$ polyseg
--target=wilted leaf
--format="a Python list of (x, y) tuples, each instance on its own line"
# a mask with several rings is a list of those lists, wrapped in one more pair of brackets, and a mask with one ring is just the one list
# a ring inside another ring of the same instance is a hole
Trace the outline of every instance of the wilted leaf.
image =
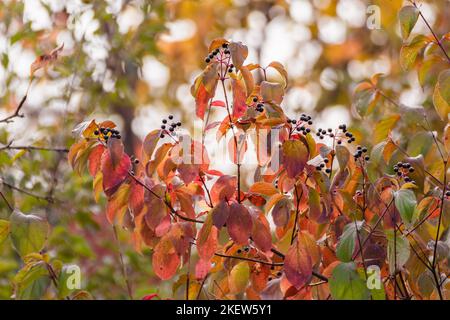
[(57, 60), (59, 53), (63, 50), (64, 44), (61, 44), (60, 46), (52, 50), (50, 53), (41, 55), (31, 64), (30, 69), (30, 77), (33, 77), (34, 73), (39, 69), (48, 67), (50, 63), (52, 63)]

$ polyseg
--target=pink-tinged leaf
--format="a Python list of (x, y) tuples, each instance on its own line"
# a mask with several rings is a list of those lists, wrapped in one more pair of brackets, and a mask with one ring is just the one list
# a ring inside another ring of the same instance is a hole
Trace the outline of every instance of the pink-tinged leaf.
[(101, 159), (103, 154), (106, 149), (103, 145), (97, 145), (96, 148), (95, 146), (89, 156), (89, 172), (93, 178), (94, 177), (100, 169), (101, 167)]
[[(145, 215), (145, 221), (147, 225), (151, 230), (155, 230), (162, 220), (167, 214), (167, 208), (164, 203), (162, 199), (165, 190), (162, 185), (157, 185), (150, 189), (154, 192), (152, 193), (145, 190), (145, 201), (147, 208), (147, 212)], [(159, 196), (161, 197), (156, 197), (153, 193)]]
[(286, 255), (284, 265), (284, 271), (289, 282), (298, 289), (310, 282), (314, 265), (320, 261), (320, 250), (312, 236), (306, 231), (300, 231), (298, 234), (296, 239), (289, 249)]
[(121, 140), (113, 138), (112, 138), (108, 140), (107, 145), (108, 150), (110, 154), (112, 164), (114, 168), (119, 164), (123, 156), (124, 152), (124, 147)]
[(237, 178), (233, 176), (226, 175), (219, 177), (219, 178), (212, 187), (210, 191), (212, 201), (215, 206), (219, 201), (224, 200), (230, 200), (236, 192), (237, 184)]
[(199, 231), (197, 238), (197, 248), (199, 256), (204, 260), (209, 261), (214, 255), (217, 249), (218, 229), (213, 225), (212, 221), (212, 217), (213, 216), (209, 215)]
[(144, 138), (143, 145), (143, 159), (144, 163), (147, 163), (151, 158), (158, 142), (160, 138), (161, 133), (161, 129), (157, 129), (152, 131)]
[(196, 164), (189, 164), (181, 163), (177, 168), (181, 178), (186, 184), (188, 184), (195, 180), (198, 176), (200, 167), (200, 165)]
[(224, 226), (224, 225), (228, 219), (230, 209), (228, 204), (224, 201), (220, 201), (212, 210), (211, 212), (213, 223), (218, 229), (219, 229)]
[(144, 196), (145, 192), (144, 187), (137, 183), (136, 181), (132, 180), (130, 186), (131, 186), (129, 198), (129, 205), (131, 212), (132, 216), (136, 218), (138, 216), (141, 214), (144, 207)]
[(127, 178), (129, 170), (131, 169), (131, 161), (128, 155), (124, 153), (121, 159), (114, 167), (111, 158), (110, 152), (104, 152), (101, 159), (101, 169), (103, 176), (103, 189), (106, 195), (111, 195), (118, 186)]
[(268, 223), (264, 215), (260, 215), (259, 217), (254, 217), (253, 222), (252, 238), (257, 248), (264, 252), (269, 252), (272, 247), (272, 238), (269, 227)]
[[(233, 163), (237, 164), (238, 163), (242, 163), (246, 153), (248, 146), (247, 142), (246, 137), (244, 134), (240, 135), (237, 134), (237, 147), (238, 152), (236, 152), (236, 143), (234, 139), (234, 137), (231, 137), (228, 142), (228, 147), (230, 159)], [(238, 161), (238, 157), (239, 155), (239, 159)]]
[(203, 84), (201, 84), (195, 97), (196, 107), (196, 116), (203, 120), (208, 104), (208, 102), (210, 98), (210, 96)]
[(274, 206), (271, 213), (275, 224), (278, 227), (284, 227), (288, 224), (290, 216), (291, 208), (291, 201), (287, 198), (283, 196)]
[(237, 203), (232, 203), (230, 207), (230, 211), (229, 216), (227, 223), (228, 232), (233, 240), (238, 244), (244, 245), (248, 243), (249, 238), (252, 232), (253, 224), (251, 216), (249, 212), (245, 206), (241, 204)]
[(177, 223), (172, 225), (169, 232), (167, 236), (169, 237), (178, 255), (182, 256), (186, 253), (189, 247), (195, 236), (195, 232), (192, 223), (188, 222)]
[(205, 278), (211, 269), (211, 264), (209, 260), (200, 259), (197, 263), (195, 267), (195, 273), (196, 279), (201, 280)]
[(260, 86), (261, 94), (262, 97), (265, 102), (272, 102), (278, 104), (282, 102), (284, 95), (284, 90), (282, 85), (278, 83), (275, 83), (266, 81), (262, 81)]
[(246, 92), (244, 87), (241, 81), (239, 80), (232, 79), (233, 104), (233, 112), (232, 114), (234, 118), (238, 118), (242, 117), (245, 113), (247, 109), (246, 98)]
[(220, 100), (216, 100), (212, 102), (211, 105), (211, 106), (222, 107), (226, 107), (225, 103), (223, 103), (225, 102)]
[(175, 249), (170, 239), (163, 237), (160, 242), (156, 246), (152, 258), (152, 266), (155, 273), (160, 279), (165, 280), (172, 278), (175, 274), (180, 264), (180, 258)]
[(298, 174), (302, 172), (308, 160), (309, 156), (308, 148), (302, 141), (298, 140), (288, 140), (283, 143), (282, 150), (282, 163), (287, 172), (289, 178), (295, 178)]
[(248, 55), (248, 47), (240, 42), (231, 42), (228, 47), (231, 53), (232, 61), (234, 65), (237, 69), (240, 69)]

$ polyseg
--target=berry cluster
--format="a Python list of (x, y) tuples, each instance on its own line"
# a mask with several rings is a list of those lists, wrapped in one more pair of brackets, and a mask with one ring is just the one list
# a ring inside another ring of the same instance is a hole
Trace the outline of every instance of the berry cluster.
[(260, 102), (259, 101), (258, 97), (254, 96), (252, 100), (254, 104), (255, 108), (256, 111), (259, 112), (263, 112), (264, 110), (264, 104)]
[(339, 139), (337, 142), (338, 144), (342, 144), (342, 140), (341, 139), (347, 139), (347, 143), (351, 144), (353, 142), (356, 140), (352, 133), (348, 131), (346, 124), (341, 124), (343, 125), (339, 125), (338, 129), (341, 131), (336, 134), (336, 135)]
[[(324, 158), (322, 163), (318, 164), (315, 169), (318, 171), (322, 171), (322, 169), (324, 169), (329, 162), (329, 159), (328, 158)], [(326, 168), (325, 171), (327, 174), (331, 173), (331, 168)]]
[(396, 173), (399, 178), (403, 178), (405, 182), (410, 182), (414, 184), (416, 183), (415, 181), (411, 179), (408, 175), (408, 173), (412, 173), (415, 171), (414, 167), (412, 167), (410, 163), (406, 162), (398, 162), (393, 168), (395, 173)]
[(335, 136), (332, 128), (328, 128), (327, 130), (321, 128), (319, 128), (315, 135), (319, 137), (319, 139), (324, 139), (325, 136), (328, 136), (332, 138)]
[(235, 252), (237, 252), (237, 254), (241, 254), (243, 251), (247, 253), (250, 251), (250, 247), (249, 246), (245, 246), (243, 249), (239, 249)]
[(303, 113), (300, 117), (300, 119), (299, 120), (293, 119), (289, 119), (287, 120), (288, 124), (292, 124), (294, 125), (294, 129), (301, 133), (305, 135), (311, 132), (311, 130), (308, 126), (312, 125), (313, 123), (311, 116), (307, 115)]
[(121, 139), (121, 136), (119, 131), (115, 129), (111, 128), (100, 127), (99, 129), (94, 131), (94, 134), (95, 136), (99, 136), (103, 138), (106, 143), (110, 137), (111, 138)]
[[(356, 162), (359, 159), (364, 159), (364, 161), (369, 161), (370, 159), (371, 158), (367, 155), (364, 155), (365, 154), (369, 151), (368, 150), (366, 147), (359, 146), (358, 145), (357, 150), (353, 155)], [(364, 156), (363, 158), (363, 154)]]
[[(171, 122), (169, 126), (168, 121), (167, 119), (164, 119), (163, 118), (161, 127), (162, 131), (160, 137), (160, 138), (164, 138), (166, 134), (170, 136), (171, 136), (171, 132), (172, 134), (178, 126), (179, 127), (183, 124), (180, 122)], [(173, 115), (169, 115), (168, 118), (169, 120), (173, 120), (174, 118), (174, 116)]]
[[(229, 56), (231, 52), (228, 48), (228, 43), (223, 43), (225, 44), (222, 44), (221, 48), (217, 48), (208, 54), (208, 55), (205, 59), (205, 63), (209, 63), (214, 60), (215, 57), (216, 59), (219, 54), (221, 58), (218, 58), (218, 61), (223, 61), (224, 58)], [(227, 71), (231, 74), (234, 70), (234, 66), (231, 62), (231, 64), (227, 64)]]
[[(450, 198), (450, 190), (448, 190), (445, 192), (445, 196), (448, 198)], [(449, 188), (449, 186), (446, 187)]]

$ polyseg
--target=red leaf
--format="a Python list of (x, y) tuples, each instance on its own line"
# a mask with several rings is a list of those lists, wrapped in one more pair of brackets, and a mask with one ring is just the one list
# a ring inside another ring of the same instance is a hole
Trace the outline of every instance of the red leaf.
[(271, 212), (275, 225), (279, 227), (285, 227), (289, 221), (291, 206), (291, 202), (288, 198), (284, 197), (283, 197), (275, 204)]
[(180, 262), (180, 258), (177, 253), (170, 239), (163, 237), (160, 242), (156, 246), (152, 258), (152, 263), (153, 269), (155, 273), (160, 279), (165, 280), (170, 279), (176, 272), (179, 266)]
[(200, 84), (197, 94), (195, 98), (196, 106), (196, 114), (199, 118), (203, 120), (207, 107), (210, 96), (205, 87), (203, 84)]
[(209, 260), (200, 259), (197, 263), (195, 267), (195, 275), (198, 280), (204, 279), (207, 275), (208, 273), (211, 269), (211, 264)]
[(124, 153), (121, 158), (118, 162), (116, 166), (113, 166), (111, 157), (110, 152), (104, 152), (101, 159), (101, 168), (103, 175), (103, 190), (108, 196), (112, 194), (119, 185), (127, 178), (128, 172), (131, 168), (131, 161), (128, 155)]
[(232, 81), (233, 103), (233, 116), (234, 118), (238, 118), (244, 115), (247, 109), (246, 98), (246, 90), (241, 81), (233, 79)]
[(268, 252), (272, 247), (272, 239), (268, 223), (264, 215), (260, 215), (259, 217), (254, 217), (253, 222), (252, 238), (255, 244), (260, 250), (264, 252)]
[(222, 107), (226, 107), (225, 103), (222, 101), (220, 100), (216, 100), (212, 102), (211, 105), (212, 106)]
[(129, 199), (129, 204), (131, 211), (132, 215), (136, 218), (141, 212), (144, 206), (144, 195), (145, 191), (143, 187), (139, 184), (136, 181), (132, 180), (131, 185), (131, 187)]
[(212, 187), (210, 191), (213, 204), (217, 204), (220, 200), (230, 200), (236, 192), (237, 184), (237, 178), (233, 176), (225, 175), (219, 178)]
[[(157, 226), (161, 223), (162, 219), (167, 215), (167, 209), (162, 199), (157, 197), (153, 193), (145, 191), (145, 202), (148, 208), (147, 212), (145, 216), (145, 221), (147, 225), (151, 230), (155, 230)], [(161, 185), (155, 185), (151, 190), (156, 194), (160, 196), (160, 197), (164, 195), (165, 188)]]
[(310, 282), (314, 264), (320, 260), (320, 251), (313, 237), (306, 231), (300, 231), (297, 236), (296, 240), (289, 249), (286, 255), (284, 265), (284, 271), (289, 282), (298, 289)]
[(302, 171), (306, 164), (308, 160), (309, 154), (307, 146), (303, 142), (299, 140), (289, 140), (284, 142), (282, 147), (283, 157), (282, 162), (287, 172), (289, 178), (294, 178)]
[(247, 244), (252, 231), (253, 224), (252, 219), (249, 212), (245, 206), (241, 204), (237, 203), (233, 203), (230, 207), (230, 212), (229, 217), (227, 222), (228, 232), (233, 240), (238, 244), (242, 244), (243, 245)]
[(104, 152), (106, 148), (102, 145), (97, 145), (91, 152), (89, 156), (89, 171), (92, 177), (96, 177), (95, 176), (100, 169), (101, 165), (101, 159)]
[(153, 300), (155, 298), (159, 298), (158, 294), (150, 294), (145, 296), (141, 299), (144, 300)]
[(213, 223), (219, 230), (226, 222), (228, 220), (229, 214), (230, 209), (228, 204), (224, 201), (220, 201), (212, 210), (211, 212)]

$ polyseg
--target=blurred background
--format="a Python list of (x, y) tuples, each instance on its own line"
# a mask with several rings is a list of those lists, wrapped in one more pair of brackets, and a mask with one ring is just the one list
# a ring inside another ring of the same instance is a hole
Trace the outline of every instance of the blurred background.
[[(190, 93), (190, 85), (205, 65), (204, 60), (210, 40), (220, 37), (245, 43), (249, 48), (247, 63), (258, 63), (264, 66), (275, 60), (285, 65), (289, 74), (289, 84), (282, 106), (287, 114), (293, 117), (304, 112), (312, 115), (319, 127), (333, 127), (346, 122), (361, 142), (372, 142), (370, 124), (356, 119), (351, 110), (351, 92), (357, 83), (377, 73), (384, 73), (387, 77), (382, 86), (399, 102), (412, 107), (422, 105), (429, 97), (429, 88), (421, 88), (414, 72), (405, 77), (398, 63), (398, 55), (402, 42), (396, 14), (405, 1), (399, 0), (178, 0), (93, 1), (69, 0), (1, 0), (0, 8), (0, 119), (13, 113), (28, 87), (31, 63), (39, 56), (64, 43), (61, 56), (55, 65), (37, 73), (22, 111), (26, 116), (8, 124), (0, 123), (0, 145), (45, 146), (68, 148), (74, 140), (70, 132), (77, 123), (94, 118), (98, 120), (110, 119), (118, 124), (130, 154), (148, 132), (160, 126), (161, 119), (171, 114), (182, 121), (187, 131), (194, 128), (194, 100)], [(112, 231), (103, 214), (104, 202), (94, 203), (91, 177), (74, 175), (67, 163), (65, 153), (33, 150), (0, 150), (0, 177), (3, 182), (2, 190), (9, 200), (24, 212), (46, 215), (53, 227), (49, 245), (49, 254), (65, 263), (75, 263), (81, 267), (83, 288), (99, 299), (127, 298)], [(127, 232), (120, 232), (135, 299), (156, 292), (162, 297), (172, 296), (173, 282), (160, 283), (152, 274), (150, 256), (136, 254), (129, 244)], [(20, 266), (20, 260), (5, 241), (0, 247), (0, 299), (7, 299), (12, 295), (11, 280)], [(421, 1), (421, 10), (439, 35), (448, 32), (444, 23), (450, 16), (450, 2), (446, 0)], [(429, 33), (420, 19), (412, 33)], [(0, 202), (0, 219), (8, 219), (8, 208)], [(212, 115), (217, 121), (223, 118), (220, 110)]]

